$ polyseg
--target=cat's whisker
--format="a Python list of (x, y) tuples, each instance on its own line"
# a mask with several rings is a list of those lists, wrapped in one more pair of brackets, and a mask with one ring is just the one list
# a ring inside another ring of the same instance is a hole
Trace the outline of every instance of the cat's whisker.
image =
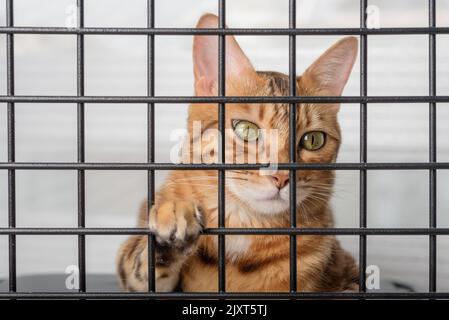
[(175, 185), (184, 185), (195, 186), (202, 187), (211, 188), (215, 188), (215, 186), (213, 185), (204, 184), (200, 184), (184, 183), (178, 183)]
[[(315, 211), (313, 209), (317, 210), (322, 208), (315, 202), (310, 199), (305, 199), (304, 202), (303, 202), (306, 207), (312, 209), (311, 211)], [(306, 214), (305, 216), (307, 220), (308, 223), (309, 221), (310, 218), (315, 220), (316, 218), (315, 219), (314, 215)]]
[(316, 187), (314, 186), (328, 188), (333, 188), (333, 185), (326, 183), (307, 183), (309, 184), (305, 184), (302, 186), (311, 187)]
[(304, 199), (312, 199), (323, 200), (324, 198), (324, 196), (323, 195), (315, 194), (310, 194)]
[(346, 189), (335, 187), (333, 188), (317, 187), (318, 188), (308, 189), (312, 192), (329, 192), (332, 196), (336, 197), (341, 198), (344, 196), (354, 195), (353, 194), (355, 193)]
[(329, 197), (328, 196), (316, 195), (311, 194), (303, 200), (305, 201), (309, 201), (314, 200), (314, 202), (327, 203), (329, 199)]
[[(187, 185), (194, 186), (205, 187), (213, 189), (213, 188), (217, 188), (217, 184), (215, 183), (208, 184), (206, 183), (194, 183), (191, 181), (176, 181), (174, 182), (169, 182), (164, 185), (163, 188), (166, 188), (171, 186), (182, 185)], [(233, 178), (227, 177), (226, 180), (239, 180), (246, 181), (249, 179), (239, 178)], [(229, 184), (225, 182), (225, 186), (228, 186)]]
[[(209, 180), (207, 179), (184, 179), (180, 180), (175, 180), (168, 182), (173, 184), (180, 183), (186, 183), (188, 184), (190, 182), (200, 181)], [(225, 179), (230, 180), (238, 180), (247, 181), (249, 180), (245, 178), (235, 177), (225, 177)], [(217, 181), (219, 179), (215, 178), (213, 180)]]
[[(310, 188), (306, 189), (303, 189), (310, 193), (314, 193), (316, 194), (320, 193), (325, 194), (333, 194), (333, 190), (331, 189), (317, 189)], [(299, 189), (299, 192), (301, 192), (301, 189)]]
[(328, 189), (312, 188), (308, 187), (310, 188), (303, 188), (305, 189), (299, 188), (297, 188), (297, 192), (306, 191), (309, 193), (316, 193), (331, 194), (333, 193), (333, 189)]
[(226, 177), (226, 179), (238, 180), (247, 181), (249, 180), (247, 178), (233, 177)]
[(227, 172), (231, 172), (239, 174), (243, 174), (247, 175), (250, 173), (246, 171), (236, 170), (227, 170)]
[(333, 195), (331, 193), (315, 192), (314, 192), (309, 194), (310, 197), (319, 197), (323, 199), (326, 199)]
[(310, 206), (306, 203), (308, 202), (302, 201), (304, 202), (299, 203), (299, 207), (302, 209), (302, 213), (300, 216), (304, 221), (301, 223), (306, 225), (310, 224), (310, 220), (311, 216), (309, 213), (310, 209)]
[(170, 181), (175, 181), (173, 182), (182, 181), (189, 181), (200, 180), (217, 179), (217, 177), (209, 176), (199, 176), (197, 177), (190, 177), (184, 178), (170, 179)]
[(306, 200), (311, 201), (311, 205), (312, 203), (317, 209), (319, 208), (317, 204), (317, 203), (321, 203), (323, 204), (327, 202), (326, 200), (321, 198), (310, 197)]
[[(167, 181), (174, 183), (186, 181), (186, 182), (191, 181), (211, 180), (218, 180), (218, 177), (214, 176), (200, 176), (198, 177), (190, 177), (184, 178), (170, 179)], [(246, 178), (244, 178), (232, 176), (225, 176), (226, 179), (230, 179), (249, 180)]]

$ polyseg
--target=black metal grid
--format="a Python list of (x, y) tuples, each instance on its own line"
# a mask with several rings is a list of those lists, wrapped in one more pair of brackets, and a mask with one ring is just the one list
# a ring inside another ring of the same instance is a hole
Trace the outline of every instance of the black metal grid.
[[(409, 299), (422, 298), (449, 298), (449, 292), (436, 292), (437, 249), (436, 244), (438, 235), (449, 235), (449, 228), (437, 228), (436, 191), (437, 169), (449, 169), (449, 163), (437, 162), (436, 139), (436, 103), (449, 102), (449, 96), (436, 96), (436, 34), (449, 34), (449, 27), (436, 27), (436, 0), (428, 0), (429, 28), (392, 28), (368, 29), (366, 25), (367, 0), (360, 0), (360, 28), (296, 28), (296, 0), (289, 0), (289, 28), (239, 29), (227, 28), (225, 22), (226, 0), (218, 0), (219, 29), (169, 28), (155, 28), (155, 0), (147, 0), (147, 28), (84, 28), (84, 0), (77, 0), (78, 12), (78, 24), (76, 28), (47, 27), (14, 27), (13, 0), (6, 0), (6, 26), (0, 28), (0, 34), (6, 34), (7, 52), (7, 95), (0, 96), (0, 102), (7, 103), (8, 161), (0, 164), (0, 170), (8, 170), (8, 228), (0, 228), (0, 235), (9, 235), (9, 292), (0, 293), (0, 298), (49, 298), (56, 299), (79, 298), (97, 298), (120, 299), (125, 298), (164, 299), (245, 298), (299, 299), (306, 298), (370, 299), (393, 298)], [(225, 104), (238, 102), (288, 103), (290, 112), (290, 162), (278, 164), (279, 169), (290, 170), (290, 208), (291, 228), (258, 229), (224, 228), (225, 207), (224, 186), (225, 171), (231, 169), (259, 169), (267, 166), (263, 164), (225, 164), (224, 139), (220, 142), (219, 164), (183, 164), (155, 163), (154, 128), (154, 103), (217, 103), (219, 110), (219, 130), (224, 131)], [(204, 234), (218, 236), (219, 262), (218, 293), (155, 293), (155, 282), (154, 237), (148, 229), (136, 228), (85, 228), (85, 170), (144, 170), (148, 172), (148, 198), (150, 203), (154, 202), (154, 175), (156, 170), (205, 170), (218, 170), (219, 184), (218, 200), (219, 206), (219, 227), (205, 230)], [(219, 81), (217, 97), (171, 97), (155, 96), (154, 91), (154, 39), (156, 35), (217, 35), (219, 39)], [(289, 97), (225, 97), (225, 35), (251, 35), (255, 36), (276, 35), (289, 37)], [(360, 96), (326, 97), (296, 96), (296, 35), (358, 35), (360, 39)], [(343, 103), (360, 104), (360, 163), (331, 163), (313, 164), (295, 163), (295, 103)], [(17, 96), (14, 90), (14, 34), (72, 34), (77, 36), (77, 96)], [(84, 36), (89, 34), (110, 35), (147, 35), (147, 96), (84, 96)], [(225, 286), (225, 235), (277, 234), (290, 236), (290, 293), (227, 293)], [(392, 35), (429, 34), (429, 96), (368, 96), (367, 87), (368, 70), (367, 51), (368, 36), (377, 34)], [(84, 103), (147, 103), (147, 163), (85, 163)], [(367, 107), (369, 103), (429, 103), (429, 163), (367, 163)], [(27, 163), (15, 161), (15, 103), (77, 103), (77, 163)], [(356, 170), (360, 172), (360, 212), (359, 228), (298, 228), (296, 224), (296, 170)], [(130, 235), (147, 235), (150, 252), (148, 256), (148, 293), (111, 293), (86, 292), (85, 235)], [(366, 292), (365, 279), (367, 248), (366, 237), (377, 235), (429, 235), (429, 292), (407, 293), (388, 293)], [(76, 170), (78, 174), (78, 228), (16, 228), (15, 170)], [(359, 235), (359, 265), (360, 289), (359, 293), (322, 292), (318, 293), (297, 292), (297, 279), (296, 239), (297, 235)], [(368, 170), (429, 170), (429, 228), (367, 228), (367, 174)], [(16, 259), (16, 235), (78, 235), (78, 261), (80, 273), (80, 290), (73, 293), (17, 292)]]

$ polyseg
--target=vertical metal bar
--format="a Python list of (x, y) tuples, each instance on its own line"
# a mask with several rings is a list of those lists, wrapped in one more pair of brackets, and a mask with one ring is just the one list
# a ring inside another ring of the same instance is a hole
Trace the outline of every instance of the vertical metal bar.
[[(77, 103), (77, 159), (78, 163), (82, 163), (85, 162), (85, 107), (84, 103)], [(84, 96), (85, 91), (84, 70), (84, 35), (78, 33), (77, 38), (77, 96)], [(85, 243), (85, 235), (78, 235), (78, 256), (79, 278), (79, 292), (86, 292), (86, 266)], [(78, 228), (85, 228), (85, 170), (78, 170)], [(77, 24), (78, 28), (84, 28), (84, 0), (77, 0)]]
[[(367, 228), (367, 169), (360, 169), (359, 202), (360, 209), (359, 210), (359, 228)], [(360, 96), (364, 97), (367, 96), (367, 35), (365, 34), (360, 36)], [(367, 103), (360, 103), (360, 163), (367, 163)], [(366, 285), (365, 281), (366, 275), (367, 245), (367, 239), (366, 235), (360, 235), (359, 240), (359, 292), (366, 292)], [(368, 0), (361, 0), (360, 5), (360, 24), (361, 28), (366, 28), (366, 12)]]
[[(296, 96), (296, 35), (289, 35), (289, 90), (290, 96)], [(296, 143), (296, 103), (291, 103), (289, 106), (289, 158), (291, 163), (295, 163), (297, 150)], [(290, 235), (290, 292), (297, 292), (297, 240), (296, 235)], [(289, 186), (290, 218), (290, 223), (292, 228), (297, 228), (296, 209), (296, 170), (289, 170)], [(296, 0), (289, 0), (289, 29), (296, 29)]]
[[(15, 169), (8, 169), (8, 224), (9, 228), (16, 228), (16, 188)], [(12, 33), (6, 35), (7, 55), (7, 95), (12, 96), (15, 94), (14, 65), (14, 36)], [(11, 163), (15, 162), (15, 107), (14, 103), (7, 103), (8, 149), (8, 162)], [(16, 260), (16, 239), (15, 235), (9, 235), (9, 291), (14, 293), (17, 289)], [(14, 23), (14, 17), (13, 0), (6, 0), (6, 26), (13, 27)]]
[[(225, 35), (219, 35), (218, 52), (218, 96), (225, 96), (226, 78), (225, 58), (226, 58), (225, 50), (226, 39)], [(218, 275), (218, 284), (219, 292), (226, 292), (226, 286), (225, 255), (225, 235), (218, 235), (218, 251), (219, 255), (218, 262), (219, 266)], [(218, 175), (218, 228), (225, 228), (225, 170), (219, 170)], [(219, 147), (219, 163), (225, 163), (225, 106), (224, 102), (219, 104), (218, 120), (219, 130), (221, 137)], [(225, 13), (226, 13), (225, 0), (219, 0), (219, 6), (218, 10), (219, 14), (219, 28), (223, 29), (226, 28), (226, 24)]]
[[(436, 206), (437, 202), (437, 170), (432, 168), (429, 172), (429, 228), (437, 228), (437, 210)], [(437, 161), (437, 148), (436, 125), (437, 114), (436, 103), (429, 103), (429, 162), (433, 163)], [(429, 292), (436, 292), (437, 270), (437, 239), (436, 235), (429, 235)], [(436, 96), (436, 34), (429, 34), (429, 96)], [(429, 27), (436, 27), (436, 0), (429, 0)]]
[[(147, 95), (153, 97), (155, 92), (154, 79), (155, 66), (154, 45), (154, 35), (147, 35)], [(155, 159), (155, 154), (154, 139), (155, 135), (154, 108), (154, 103), (148, 103), (147, 108), (147, 163), (154, 163)], [(148, 235), (148, 268), (147, 272), (148, 276), (148, 286), (149, 292), (154, 292), (156, 287), (155, 280), (155, 239), (153, 235)], [(149, 170), (147, 178), (148, 185), (147, 190), (148, 205), (147, 210), (147, 216), (149, 216), (149, 211), (154, 203), (155, 197), (155, 174), (154, 170)], [(155, 13), (154, 0), (147, 0), (147, 28), (154, 28), (155, 24), (154, 11)]]

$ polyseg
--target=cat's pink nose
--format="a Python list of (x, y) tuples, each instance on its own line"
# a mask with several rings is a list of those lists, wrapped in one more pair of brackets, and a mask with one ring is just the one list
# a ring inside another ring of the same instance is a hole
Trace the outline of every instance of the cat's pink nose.
[(275, 173), (277, 174), (270, 175), (271, 179), (278, 189), (281, 189), (288, 184), (289, 180), (289, 175), (284, 173)]

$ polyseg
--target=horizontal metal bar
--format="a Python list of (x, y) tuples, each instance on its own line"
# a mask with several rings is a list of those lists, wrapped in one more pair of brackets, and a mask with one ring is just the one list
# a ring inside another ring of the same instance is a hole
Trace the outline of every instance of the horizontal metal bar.
[(228, 28), (224, 29), (216, 28), (206, 28), (202, 29), (188, 28), (112, 28), (97, 27), (77, 28), (54, 27), (0, 27), (0, 34), (70, 34), (105, 35), (204, 35), (236, 35), (263, 36), (312, 35), (385, 35), (424, 34), (449, 34), (449, 27), (419, 27), (397, 28), (381, 28), (377, 29), (361, 28), (297, 28), (293, 29), (287, 28)]
[(349, 103), (353, 104), (368, 103), (442, 103), (449, 102), (449, 96), (368, 96), (364, 97), (358, 96), (296, 96), (292, 97), (286, 96), (242, 96), (210, 97), (182, 96), (79, 96), (34, 96), (16, 95), (12, 96), (4, 95), (0, 95), (0, 103), (99, 103), (128, 103), (133, 104), (137, 103), (141, 104), (156, 103), (164, 104), (189, 103), (212, 103), (216, 104), (221, 103), (320, 103), (324, 104), (333, 103)]
[(276, 293), (222, 293), (212, 292), (208, 293), (204, 292), (198, 293), (180, 293), (176, 292), (170, 293), (151, 293), (147, 292), (143, 293), (101, 292), (95, 292), (81, 293), (75, 292), (71, 293), (63, 292), (59, 293), (29, 292), (19, 292), (17, 293), (0, 293), (0, 299), (96, 299), (190, 299), (284, 299), (378, 299), (449, 299), (449, 292), (399, 292), (395, 293), (391, 292), (298, 292), (292, 293), (288, 292)]
[[(0, 170), (14, 169), (21, 170), (222, 170), (251, 170), (266, 169), (271, 168), (269, 164), (221, 164), (217, 163), (209, 164), (183, 164), (161, 163), (69, 163), (29, 162), (0, 162)], [(283, 170), (358, 170), (362, 169), (371, 170), (418, 170), (441, 169), (449, 169), (449, 162), (421, 163), (414, 163), (278, 163), (277, 168)], [(276, 164), (271, 164), (272, 168)]]
[[(207, 228), (201, 233), (204, 235), (349, 235), (368, 235), (372, 236), (381, 235), (449, 235), (449, 228)], [(154, 234), (149, 229), (143, 228), (0, 228), (0, 235), (150, 235)]]

